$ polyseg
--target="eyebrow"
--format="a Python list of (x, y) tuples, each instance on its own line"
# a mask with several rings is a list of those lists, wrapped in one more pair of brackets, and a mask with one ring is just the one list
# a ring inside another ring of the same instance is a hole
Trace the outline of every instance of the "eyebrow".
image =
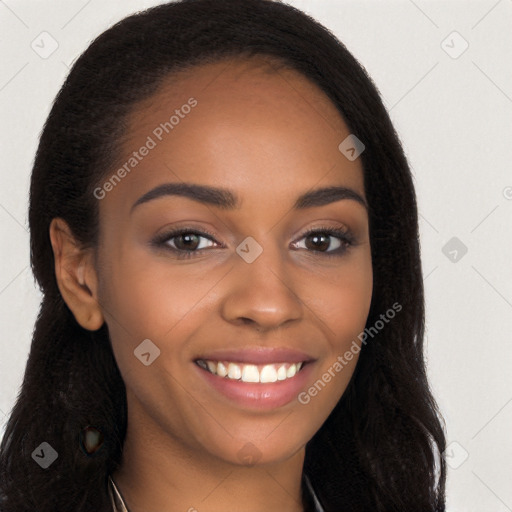
[[(130, 214), (139, 205), (146, 203), (155, 199), (167, 196), (175, 196), (184, 197), (225, 210), (239, 209), (241, 206), (241, 198), (228, 189), (190, 183), (165, 183), (154, 188), (142, 195), (132, 206), (130, 210)], [(304, 193), (298, 197), (293, 207), (298, 210), (326, 205), (341, 200), (353, 200), (359, 203), (367, 209), (369, 208), (364, 198), (357, 192), (350, 188), (342, 186), (330, 186), (330, 187), (315, 189)]]

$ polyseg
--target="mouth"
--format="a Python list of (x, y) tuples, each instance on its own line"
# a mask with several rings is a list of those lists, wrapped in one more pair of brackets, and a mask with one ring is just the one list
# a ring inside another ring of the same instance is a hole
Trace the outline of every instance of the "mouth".
[(281, 407), (292, 402), (307, 385), (313, 375), (315, 359), (304, 353), (294, 350), (282, 348), (270, 348), (258, 347), (236, 351), (228, 350), (218, 351), (196, 357), (193, 361), (194, 365), (197, 369), (198, 375), (204, 384), (204, 395), (212, 395), (223, 401), (228, 400), (229, 404), (243, 409), (265, 411)]
[(248, 383), (272, 383), (293, 378), (309, 361), (273, 363), (269, 364), (249, 364), (225, 360), (221, 361), (198, 359), (194, 362), (200, 367), (214, 375), (232, 380)]

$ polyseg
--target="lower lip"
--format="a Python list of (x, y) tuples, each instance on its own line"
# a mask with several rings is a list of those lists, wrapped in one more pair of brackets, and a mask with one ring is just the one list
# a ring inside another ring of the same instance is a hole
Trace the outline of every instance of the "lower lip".
[(193, 363), (200, 375), (209, 384), (209, 389), (213, 388), (231, 401), (243, 407), (260, 410), (268, 410), (284, 406), (296, 398), (304, 388), (312, 373), (313, 362), (309, 362), (293, 377), (282, 381), (278, 381), (271, 383), (249, 383), (215, 375)]

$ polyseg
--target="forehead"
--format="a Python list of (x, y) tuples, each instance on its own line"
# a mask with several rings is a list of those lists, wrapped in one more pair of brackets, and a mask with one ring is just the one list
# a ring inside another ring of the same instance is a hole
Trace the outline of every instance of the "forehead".
[[(295, 199), (298, 193), (315, 186), (344, 185), (352, 187), (364, 196), (364, 185), (360, 160), (350, 162), (340, 153), (338, 146), (350, 133), (340, 113), (321, 89), (297, 71), (285, 68), (272, 59), (256, 57), (249, 59), (227, 59), (216, 63), (201, 65), (166, 78), (152, 96), (138, 103), (126, 120), (126, 132), (117, 166), (129, 169), (119, 186), (109, 193), (109, 201), (115, 201), (117, 196), (123, 196), (123, 202), (133, 203), (142, 193), (165, 182), (192, 182), (233, 189), (245, 201), (277, 200), (283, 203), (283, 192)], [(132, 155), (145, 146), (152, 148), (141, 158)], [(133, 166), (125, 164), (131, 159)]]

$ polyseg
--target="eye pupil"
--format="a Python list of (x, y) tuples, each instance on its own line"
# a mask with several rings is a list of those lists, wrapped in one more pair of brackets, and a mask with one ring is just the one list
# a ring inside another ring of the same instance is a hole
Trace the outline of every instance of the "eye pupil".
[[(176, 238), (176, 246), (179, 248), (181, 242), (185, 240), (184, 249), (187, 250), (194, 249), (197, 244), (198, 240), (198, 235), (190, 233), (186, 233), (181, 235)], [(189, 242), (192, 242), (192, 245), (189, 244)]]
[[(313, 240), (313, 250), (326, 249), (330, 248), (329, 247), (329, 235), (323, 234), (315, 234), (308, 236), (307, 239)], [(322, 241), (319, 242), (320, 239), (323, 239), (323, 243)], [(307, 245), (307, 240), (306, 242), (306, 247)]]

